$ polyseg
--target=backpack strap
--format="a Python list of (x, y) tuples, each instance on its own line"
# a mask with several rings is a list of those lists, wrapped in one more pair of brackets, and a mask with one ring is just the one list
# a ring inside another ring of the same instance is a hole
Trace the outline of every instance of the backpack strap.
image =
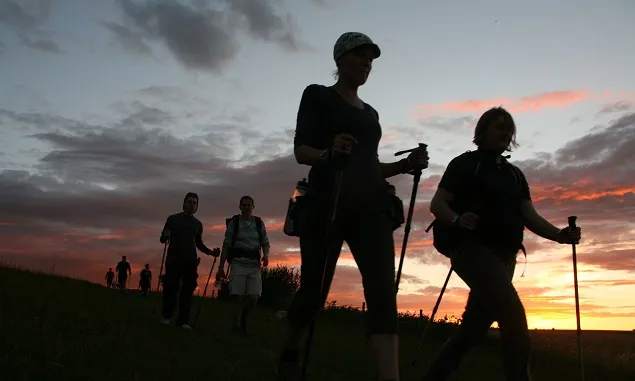
[[(232, 218), (227, 220), (227, 225), (232, 222), (233, 226), (233, 232), (232, 236), (231, 247), (234, 247), (237, 240), (240, 225), (239, 221), (240, 215), (234, 215)], [(263, 246), (264, 241), (263, 228), (263, 222), (261, 218), (257, 216), (254, 216), (255, 223), (259, 238), (260, 245)]]
[(232, 238), (231, 245), (232, 249), (234, 247), (237, 240), (239, 229), (240, 224), (239, 221), (239, 215), (235, 215), (231, 218), (231, 222), (233, 225), (233, 233)]

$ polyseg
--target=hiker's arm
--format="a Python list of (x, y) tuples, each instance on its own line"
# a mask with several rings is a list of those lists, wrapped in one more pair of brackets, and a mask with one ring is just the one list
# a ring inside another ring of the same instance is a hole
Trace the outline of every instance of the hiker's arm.
[(431, 201), (430, 208), (430, 212), (443, 223), (448, 224), (452, 224), (454, 218), (459, 214), (449, 207), (455, 196), (464, 185), (467, 177), (470, 176), (469, 170), (465, 170), (469, 164), (459, 158), (454, 158), (448, 165), (440, 181), (437, 189)]
[(543, 238), (556, 242), (558, 242), (559, 238), (560, 229), (549, 222), (537, 212), (532, 202), (528, 183), (523, 173), (519, 170), (521, 177), (521, 189), (523, 200), (521, 206), (521, 212), (524, 219), (525, 227), (535, 234)]
[(297, 162), (304, 165), (315, 166), (327, 163), (328, 156), (323, 155), (325, 149), (330, 148), (330, 139), (326, 136), (320, 122), (322, 117), (319, 111), (319, 87), (312, 85), (308, 85), (303, 92), (297, 114), (296, 125), (294, 140), (294, 154)]
[(263, 256), (267, 258), (268, 258), (270, 250), (270, 244), (266, 229), (264, 222), (261, 227), (262, 231), (263, 242), (261, 242), (261, 244), (263, 252)]
[(234, 223), (233, 219), (227, 226), (224, 239), (223, 242), (221, 254), (220, 258), (219, 269), (223, 269), (229, 252), (229, 246), (230, 246), (233, 233), (233, 221)]
[(195, 243), (198, 250), (206, 254), (210, 254), (211, 250), (204, 244), (202, 239), (203, 227), (202, 223), (199, 222), (199, 227), (198, 232), (195, 238)]
[(448, 191), (444, 189), (439, 187), (435, 193), (431, 201), (430, 208), (430, 212), (440, 221), (446, 224), (452, 224), (454, 217), (458, 215), (448, 204), (454, 199), (454, 195)]
[(166, 241), (168, 241), (169, 237), (164, 235), (164, 232), (169, 229), (170, 225), (170, 218), (169, 216), (166, 220), (165, 224), (160, 236), (160, 243), (165, 244)]
[(535, 209), (531, 200), (523, 200), (521, 208), (525, 223), (525, 227), (535, 234), (541, 237), (558, 243), (558, 237), (561, 229), (560, 229), (555, 226), (542, 217)]
[(407, 173), (408, 171), (407, 162), (405, 158), (396, 162), (384, 163), (380, 162), (380, 167), (382, 174), (384, 178), (389, 178), (401, 174)]

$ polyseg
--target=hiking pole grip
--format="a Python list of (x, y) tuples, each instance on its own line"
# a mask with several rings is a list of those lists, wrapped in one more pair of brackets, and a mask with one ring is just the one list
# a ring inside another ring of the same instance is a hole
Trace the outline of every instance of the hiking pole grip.
[(569, 216), (568, 219), (568, 225), (571, 229), (575, 229), (576, 228), (576, 224), (577, 216)]
[(409, 153), (417, 149), (427, 147), (427, 144), (423, 143), (419, 143), (418, 146), (418, 147), (410, 149), (399, 151), (394, 154), (394, 156), (400, 156), (404, 154)]

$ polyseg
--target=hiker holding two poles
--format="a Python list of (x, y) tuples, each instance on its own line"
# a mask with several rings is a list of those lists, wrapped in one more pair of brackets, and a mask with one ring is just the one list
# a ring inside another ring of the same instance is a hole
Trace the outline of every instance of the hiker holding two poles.
[[(390, 187), (385, 179), (417, 169), (428, 168), (428, 154), (424, 145), (410, 153), (407, 159), (392, 163), (380, 163), (378, 156), (378, 146), (382, 133), (377, 111), (358, 97), (358, 88), (366, 82), (372, 68), (373, 61), (380, 56), (380, 49), (369, 37), (361, 33), (344, 33), (334, 45), (333, 57), (337, 66), (337, 83), (332, 86), (313, 84), (306, 87), (300, 101), (294, 140), (294, 153), (298, 163), (310, 166), (308, 193), (297, 205), (301, 254), (300, 286), (288, 311), (288, 329), (277, 371), (281, 380), (299, 380), (299, 351), (302, 340), (317, 312), (324, 304), (333, 276), (342, 245), (346, 241), (361, 273), (365, 297), (368, 308), (368, 325), (373, 356), (379, 381), (399, 380), (398, 327), (395, 280), (395, 252), (393, 236), (394, 222), (391, 217), (393, 207)], [(337, 212), (332, 223), (332, 211)]]
[(203, 225), (194, 215), (198, 208), (198, 194), (190, 192), (186, 194), (183, 203), (183, 212), (171, 215), (167, 219), (160, 237), (160, 242), (164, 243), (170, 240), (165, 261), (165, 272), (163, 280), (163, 302), (161, 323), (169, 326), (177, 301), (177, 294), (179, 290), (179, 283), (182, 282), (180, 293), (178, 297), (179, 312), (175, 326), (190, 330), (189, 319), (192, 296), (197, 286), (198, 273), (197, 272), (198, 262), (197, 249), (207, 255), (218, 257), (220, 253), (220, 248), (210, 249), (202, 242)]

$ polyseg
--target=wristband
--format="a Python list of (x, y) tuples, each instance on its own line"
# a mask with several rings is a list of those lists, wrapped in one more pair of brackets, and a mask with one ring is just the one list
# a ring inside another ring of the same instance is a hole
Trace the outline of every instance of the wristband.
[(455, 215), (452, 219), (452, 223), (454, 226), (458, 226), (458, 222), (461, 216), (462, 215), (459, 214)]

